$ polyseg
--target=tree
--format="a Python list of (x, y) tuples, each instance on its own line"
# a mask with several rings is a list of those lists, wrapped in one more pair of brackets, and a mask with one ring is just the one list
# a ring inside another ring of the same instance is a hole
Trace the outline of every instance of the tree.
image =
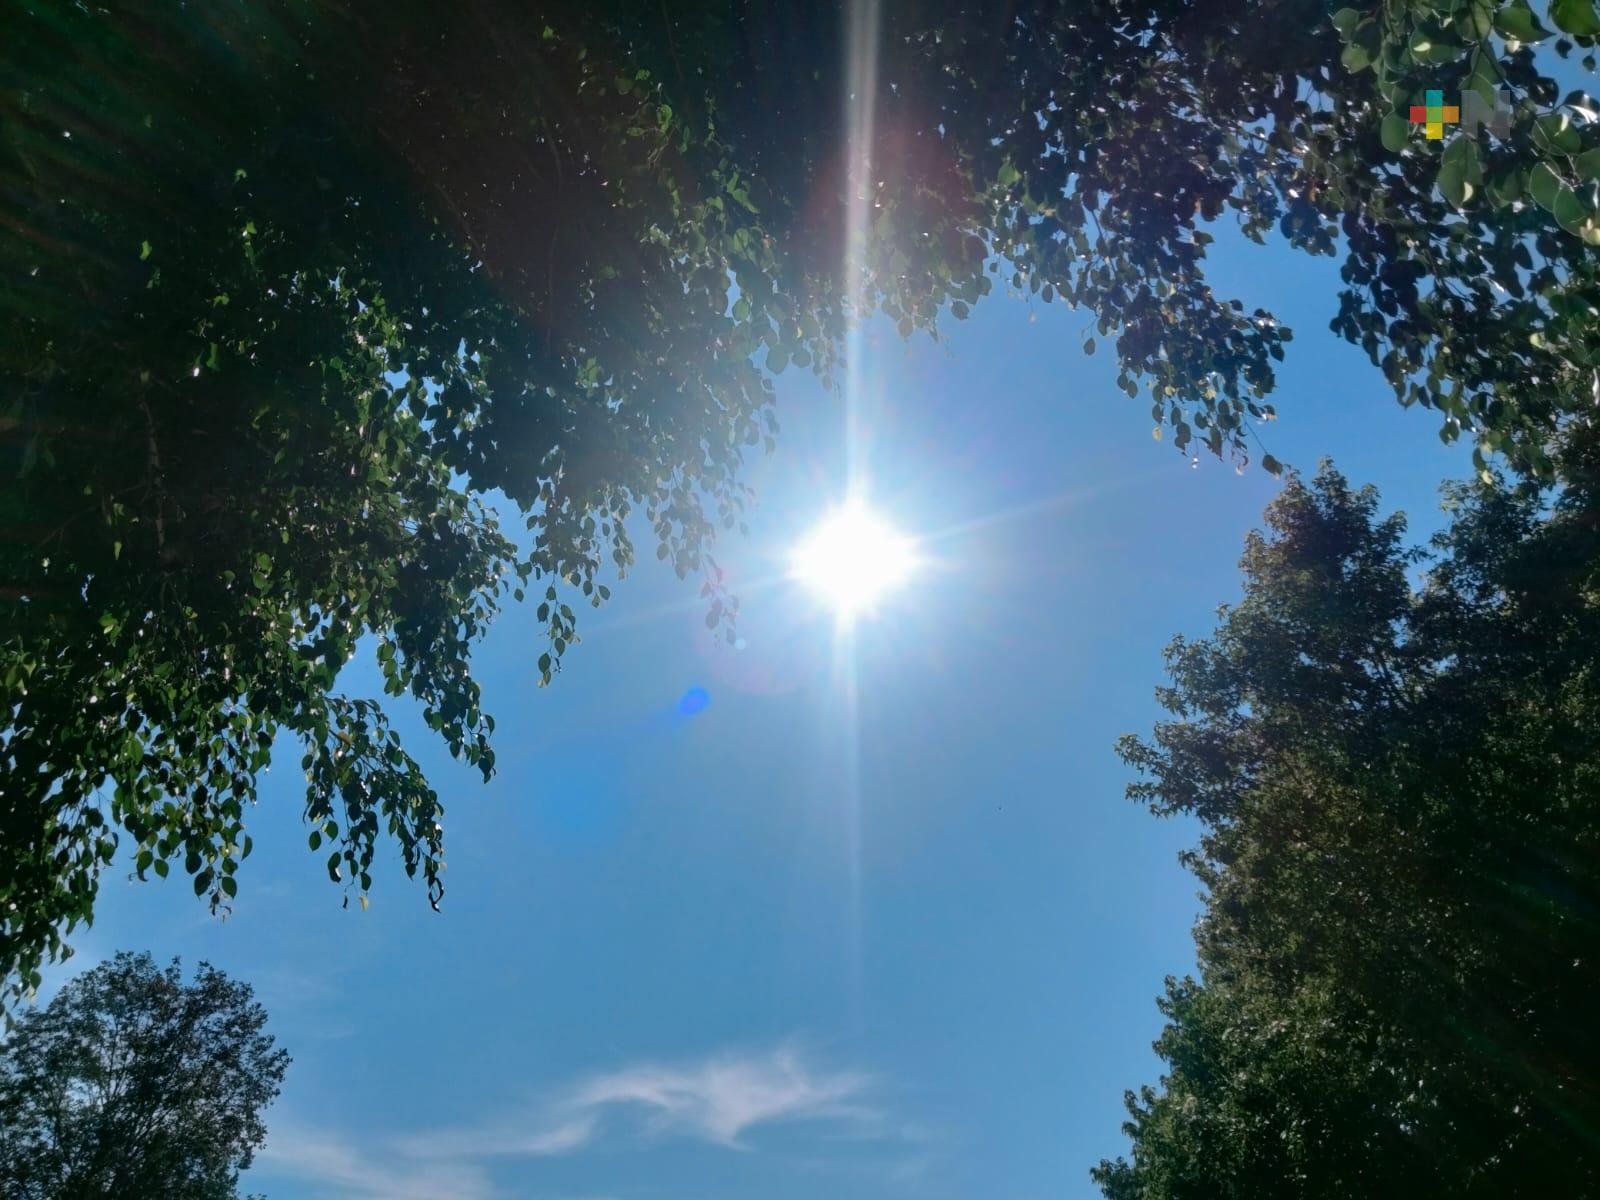
[[(627, 2), (334, 5), (269, 0), (198, 14), (180, 6), (19, 2), (0, 59), (0, 374), (7, 386), (0, 431), (18, 472), (0, 503), (0, 683), (6, 717), (0, 737), (0, 972), (21, 992), (92, 909), (98, 878), (123, 841), (139, 875), (180, 864), (215, 907), (233, 900), (257, 774), (280, 733), (303, 743), (310, 842), (335, 880), (364, 895), (380, 832), (439, 901), (443, 808), (374, 699), (340, 692), (336, 676), (364, 638), (375, 642), (390, 696), (411, 694), (456, 756), (488, 777), (495, 765), (469, 649), (506, 597), (532, 596), (549, 641), (536, 666), (547, 683), (576, 637), (575, 599), (602, 602), (647, 522), (659, 556), (703, 577), (714, 621), (734, 612), (710, 553), (715, 530), (740, 524), (742, 456), (776, 434), (770, 374), (795, 366), (834, 379), (847, 322), (880, 310), (908, 334), (966, 314), (993, 284), (1086, 309), (1175, 447), (1247, 456), (1291, 334), (1264, 310), (1214, 294), (1204, 275), (1210, 224), (1226, 213), (1257, 241), (1275, 228), (1306, 252), (1347, 254), (1336, 329), (1368, 350), (1403, 400), (1440, 409), (1446, 439), (1466, 431), (1531, 475), (1551, 474), (1550, 439), (1593, 399), (1595, 369), (1592, 183), (1600, 142), (1578, 95), (1563, 107), (1535, 45), (1543, 28), (1520, 0), (1376, 11), (1226, 0), (1199, 10), (1158, 0), (884, 6), (876, 32), (857, 19), (873, 6), (797, 3), (679, 6)], [(1516, 111), (1503, 140), (1404, 141), (1388, 107), (1427, 85), (1488, 84), (1509, 84)], [(1592, 0), (1558, 0), (1556, 50), (1594, 44)]]
[(1157, 727), (1153, 741), (1125, 738), (1120, 753), (1145, 776), (1129, 793), (1159, 814), (1188, 813), (1203, 822), (1203, 841), (1186, 858), (1207, 889), (1196, 933), (1200, 978), (1169, 979), (1161, 1007), (1169, 1022), (1156, 1046), (1167, 1067), (1161, 1086), (1128, 1095), (1132, 1154), (1094, 1171), (1108, 1198), (1600, 1195), (1600, 1044), (1591, 1011), (1600, 973), (1594, 950), (1600, 902), (1600, 696), (1599, 475), (1592, 430), (1563, 459), (1573, 483), (1556, 497), (1478, 482), (1448, 490), (1454, 519), (1436, 542), (1420, 589), (1406, 575), (1422, 556), (1404, 548), (1401, 517), (1379, 518), (1373, 489), (1353, 490), (1327, 465), (1310, 484), (1295, 479), (1268, 511), (1269, 536), (1252, 535), (1243, 560), (1245, 595), (1205, 641), (1175, 640), (1167, 652), (1172, 685), (1158, 694), (1173, 718)]
[(176, 961), (159, 970), (148, 954), (124, 953), (73, 978), (46, 1008), (25, 1012), (0, 1050), (0, 1193), (14, 1200), (105, 1200), (233, 1200), (239, 1175), (266, 1137), (261, 1112), (276, 1097), (290, 1058), (265, 1031), (267, 1016), (248, 986), (203, 963), (187, 984)]

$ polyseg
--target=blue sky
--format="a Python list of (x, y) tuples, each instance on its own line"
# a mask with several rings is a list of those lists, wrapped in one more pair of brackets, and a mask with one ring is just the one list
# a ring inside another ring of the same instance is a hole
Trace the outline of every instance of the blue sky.
[[(285, 745), (248, 820), (255, 843), (231, 920), (210, 919), (186, 884), (107, 879), (74, 968), (124, 947), (212, 962), (255, 985), (294, 1061), (248, 1188), (278, 1200), (631, 1200), (815, 1200), (1070, 1200), (1091, 1195), (1087, 1168), (1121, 1148), (1122, 1091), (1155, 1080), (1156, 996), (1164, 975), (1189, 968), (1196, 884), (1175, 862), (1194, 832), (1126, 802), (1114, 738), (1151, 727), (1163, 646), (1175, 632), (1207, 633), (1218, 604), (1237, 597), (1241, 541), (1279, 485), (1254, 465), (1242, 474), (1202, 454), (1197, 467), (1152, 438), (1147, 404), (1119, 394), (1109, 346), (1090, 359), (1078, 349), (1087, 315), (996, 294), (936, 344), (873, 327), (857, 372), (873, 501), (925, 544), (930, 566), (855, 632), (853, 704), (830, 618), (785, 582), (745, 588), (741, 651), (711, 641), (695, 591), (650, 556), (600, 613), (580, 609), (582, 639), (551, 689), (538, 689), (532, 613), (508, 611), (476, 658), (488, 709), (496, 715), (500, 774), (488, 787), (450, 760), (409, 710), (395, 710), (447, 805), (448, 892), (440, 915), (386, 857), (367, 910), (346, 909), (305, 840), (297, 749)], [(1321, 454), (1410, 514), (1417, 537), (1438, 527), (1436, 484), (1468, 470), (1468, 449), (1440, 445), (1433, 414), (1400, 409), (1362, 355), (1326, 333), (1338, 276), (1330, 261), (1225, 242), (1213, 269), (1218, 292), (1272, 308), (1296, 330), (1266, 448), (1309, 472)], [(843, 488), (843, 417), (839, 401), (793, 371), (779, 379), (781, 447), (750, 472), (762, 496), (748, 535), (721, 548), (733, 588), (765, 580)], [(382, 694), (367, 656), (343, 677), (350, 694)], [(706, 691), (700, 712), (679, 711), (690, 688)]]

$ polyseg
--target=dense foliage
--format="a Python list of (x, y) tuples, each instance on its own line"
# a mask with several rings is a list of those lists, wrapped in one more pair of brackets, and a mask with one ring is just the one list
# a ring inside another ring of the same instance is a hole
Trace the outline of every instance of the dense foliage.
[[(1421, 402), (1533, 475), (1550, 475), (1549, 439), (1595, 395), (1594, 189), (1600, 142), (1582, 97), (1563, 107), (1534, 45), (1593, 45), (1592, 0), (1558, 0), (1545, 25), (1522, 3), (1453, 0), (1331, 13), (1319, 4), (1100, 0), (1072, 4), (746, 5), (320, 3), (279, 0), (217, 6), (10, 2), (0, 54), (0, 442), (8, 454), (1, 537), (0, 974), (24, 990), (75, 923), (91, 918), (98, 876), (122, 842), (140, 875), (180, 864), (214, 906), (233, 899), (258, 772), (279, 735), (303, 742), (310, 841), (334, 879), (364, 894), (376, 839), (386, 833), (439, 899), (442, 806), (373, 699), (344, 694), (336, 677), (363, 637), (374, 637), (390, 695), (413, 695), (455, 755), (487, 776), (495, 765), (468, 651), (503, 599), (530, 591), (549, 636), (536, 668), (546, 683), (577, 636), (573, 603), (602, 600), (647, 522), (659, 556), (704, 577), (714, 620), (732, 609), (708, 553), (714, 529), (740, 521), (742, 456), (775, 433), (768, 373), (794, 366), (832, 377), (847, 319), (877, 308), (908, 333), (966, 313), (992, 283), (1085, 308), (1117, 353), (1125, 392), (1144, 396), (1176, 446), (1245, 456), (1290, 334), (1266, 312), (1212, 292), (1204, 271), (1213, 220), (1347, 258), (1335, 329), (1365, 347), (1406, 403)], [(1503, 79), (1516, 109), (1507, 138), (1409, 139), (1392, 112), (1426, 86), (1487, 86)]]
[(264, 1030), (266, 1015), (247, 986), (202, 963), (193, 981), (186, 984), (176, 963), (159, 970), (148, 956), (124, 953), (72, 979), (46, 1008), (25, 1012), (0, 1048), (0, 1192), (10, 1200), (235, 1200), (238, 1176), (266, 1137), (261, 1112), (276, 1096), (290, 1058)]
[(1536, 492), (1477, 485), (1452, 489), (1453, 521), (1436, 542), (1420, 587), (1407, 577), (1421, 556), (1404, 548), (1401, 517), (1380, 518), (1372, 489), (1356, 491), (1327, 466), (1310, 485), (1295, 480), (1267, 512), (1268, 536), (1251, 536), (1243, 561), (1245, 593), (1207, 640), (1174, 640), (1168, 655), (1173, 685), (1159, 694), (1172, 716), (1150, 742), (1126, 738), (1121, 753), (1146, 776), (1131, 792), (1159, 813), (1199, 817), (1205, 836), (1189, 861), (1208, 891), (1197, 934), (1200, 977), (1167, 981), (1162, 1087), (1128, 1095), (1132, 1154), (1095, 1172), (1106, 1196), (1124, 1200), (1248, 1197), (1452, 1196), (1543, 1197), (1600, 1195), (1600, 1035), (1593, 1018), (1600, 964), (1600, 461), (1591, 443), (1566, 461), (1575, 482), (1547, 507)]

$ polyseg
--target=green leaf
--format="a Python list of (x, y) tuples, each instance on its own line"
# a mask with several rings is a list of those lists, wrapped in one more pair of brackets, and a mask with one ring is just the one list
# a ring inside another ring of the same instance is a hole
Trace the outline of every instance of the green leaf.
[(1002, 165), (997, 176), (997, 182), (1003, 187), (1009, 187), (1018, 181), (1021, 177), (1020, 173), (1008, 158)]
[(1536, 203), (1547, 210), (1553, 210), (1557, 195), (1563, 184), (1552, 168), (1548, 164), (1538, 163), (1529, 172), (1527, 189), (1529, 194)]
[(1415, 62), (1430, 64), (1449, 63), (1459, 58), (1465, 48), (1461, 44), (1427, 35), (1417, 34), (1409, 48)]
[(1467, 90), (1475, 93), (1491, 108), (1499, 102), (1499, 93), (1500, 81), (1494, 55), (1482, 54), (1476, 61), (1467, 85)]
[(1600, 19), (1592, 0), (1552, 0), (1550, 7), (1550, 17), (1557, 27), (1566, 33), (1581, 37), (1592, 37), (1600, 32)]
[(1563, 182), (1559, 186), (1551, 206), (1551, 213), (1564, 230), (1578, 236), (1583, 236), (1583, 228), (1590, 215), (1586, 207), (1571, 186)]
[(1473, 197), (1482, 181), (1482, 173), (1477, 144), (1472, 138), (1456, 137), (1446, 148), (1441, 158), (1441, 166), (1438, 178), (1440, 189), (1452, 205), (1460, 207)]
[(1583, 178), (1593, 181), (1600, 180), (1600, 146), (1578, 154), (1575, 163), (1576, 170)]
[(144, 261), (148, 259), (152, 252), (152, 248), (151, 244), (148, 240), (144, 240), (141, 244), (140, 260)]
[(1582, 137), (1569, 116), (1564, 113), (1548, 113), (1540, 116), (1534, 123), (1534, 141), (1543, 149), (1553, 154), (1570, 155), (1578, 153), (1582, 148)]
[(1367, 50), (1359, 44), (1352, 43), (1346, 46), (1341, 55), (1341, 61), (1345, 68), (1353, 73), (1358, 73), (1365, 70), (1371, 64), (1371, 59)]
[(1469, 44), (1477, 44), (1485, 40), (1492, 31), (1493, 6), (1485, 2), (1473, 2), (1458, 11), (1453, 23), (1458, 34)]
[(1491, 180), (1488, 189), (1490, 195), (1496, 204), (1506, 206), (1520, 198), (1524, 191), (1523, 175), (1518, 171), (1512, 170)]
[(1534, 43), (1548, 35), (1525, 0), (1515, 0), (1515, 2), (1500, 9), (1494, 20), (1495, 29), (1506, 37), (1525, 43)]
[(1380, 129), (1380, 139), (1383, 146), (1392, 153), (1400, 153), (1409, 145), (1411, 134), (1410, 124), (1406, 117), (1396, 113), (1390, 113), (1383, 118)]
[(1343, 8), (1333, 13), (1331, 19), (1332, 24), (1342, 37), (1348, 37), (1361, 20), (1361, 13), (1352, 8)]

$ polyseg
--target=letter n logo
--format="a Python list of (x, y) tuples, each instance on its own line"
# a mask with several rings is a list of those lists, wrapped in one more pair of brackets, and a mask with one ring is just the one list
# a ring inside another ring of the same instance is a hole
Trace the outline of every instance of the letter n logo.
[(1498, 138), (1505, 139), (1510, 136), (1511, 124), (1511, 113), (1502, 93), (1497, 92), (1495, 103), (1491, 105), (1477, 91), (1463, 91), (1461, 98), (1460, 119), (1461, 127), (1469, 136), (1478, 137), (1480, 128), (1486, 128)]

